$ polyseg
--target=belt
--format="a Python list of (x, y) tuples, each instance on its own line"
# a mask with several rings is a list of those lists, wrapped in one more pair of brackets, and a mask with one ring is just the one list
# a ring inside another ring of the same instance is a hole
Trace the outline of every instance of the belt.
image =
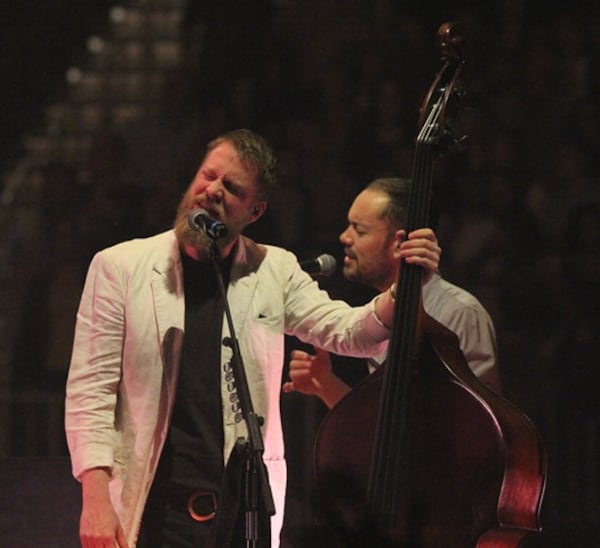
[(167, 497), (169, 505), (174, 509), (187, 512), (194, 521), (201, 522), (206, 522), (211, 520), (215, 517), (217, 509), (217, 498), (216, 493), (202, 489), (188, 489), (178, 488), (170, 492)]

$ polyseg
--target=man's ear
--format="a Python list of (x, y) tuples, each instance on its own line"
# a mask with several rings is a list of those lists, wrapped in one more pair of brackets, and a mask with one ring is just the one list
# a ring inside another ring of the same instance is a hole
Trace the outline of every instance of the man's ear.
[(251, 217), (249, 223), (253, 223), (257, 220), (263, 215), (267, 208), (267, 202), (265, 201), (261, 201), (255, 205), (251, 212)]

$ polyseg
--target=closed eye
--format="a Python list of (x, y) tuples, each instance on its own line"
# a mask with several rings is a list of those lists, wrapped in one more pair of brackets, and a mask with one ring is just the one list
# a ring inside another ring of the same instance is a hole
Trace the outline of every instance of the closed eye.
[(351, 223), (350, 226), (350, 227), (356, 234), (360, 236), (366, 234), (367, 232), (366, 230), (359, 225), (355, 223)]
[(224, 188), (231, 194), (241, 199), (244, 199), (246, 195), (243, 188), (237, 183), (230, 179), (224, 179), (223, 184)]
[(205, 180), (213, 182), (211, 181), (213, 181), (217, 179), (217, 174), (214, 172), (209, 170), (205, 170), (203, 173)]

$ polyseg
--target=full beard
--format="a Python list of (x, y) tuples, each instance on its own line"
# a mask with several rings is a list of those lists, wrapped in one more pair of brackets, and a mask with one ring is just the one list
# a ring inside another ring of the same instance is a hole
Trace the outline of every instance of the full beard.
[[(198, 251), (200, 256), (211, 257), (213, 241), (203, 230), (199, 230), (191, 227), (189, 221), (189, 215), (196, 205), (193, 200), (184, 195), (178, 206), (173, 228), (180, 245), (184, 245), (192, 247)], [(214, 241), (221, 254), (223, 249), (237, 239), (238, 232), (228, 225), (229, 233), (226, 237)]]
[(192, 209), (193, 201), (192, 203), (184, 196), (178, 205), (175, 219), (173, 227), (177, 238), (181, 246), (186, 245), (195, 248), (203, 255), (208, 255), (211, 245), (211, 240), (204, 231), (195, 229), (191, 227), (188, 220), (189, 214)]

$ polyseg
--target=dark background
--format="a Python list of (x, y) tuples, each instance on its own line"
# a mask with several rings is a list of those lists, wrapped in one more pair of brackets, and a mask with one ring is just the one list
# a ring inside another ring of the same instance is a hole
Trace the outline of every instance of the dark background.
[[(488, 309), (496, 324), (504, 394), (533, 420), (544, 438), (549, 459), (548, 482), (542, 514), (545, 531), (531, 545), (592, 547), (598, 540), (600, 517), (598, 378), (600, 250), (598, 73), (600, 14), (592, 1), (551, 8), (544, 2), (514, 1), (429, 3), (380, 1), (224, 2), (182, 2), (181, 63), (168, 71), (158, 100), (128, 127), (105, 124), (94, 135), (88, 151), (73, 161), (51, 156), (36, 164), (2, 206), (2, 369), (3, 457), (65, 457), (61, 409), (74, 315), (85, 269), (93, 252), (111, 243), (168, 228), (180, 193), (186, 188), (209, 138), (231, 127), (249, 126), (270, 138), (280, 158), (282, 185), (267, 214), (249, 233), (260, 241), (284, 245), (304, 259), (326, 251), (340, 257), (339, 233), (344, 229), (347, 208), (358, 191), (375, 176), (411, 174), (418, 109), (440, 63), (434, 34), (443, 21), (461, 21), (467, 37), (467, 94), (458, 129), (469, 136), (463, 149), (438, 159), (436, 175), (441, 218), (438, 234), (443, 245), (442, 272), (447, 278), (474, 293)], [(24, 136), (47, 130), (46, 107), (56, 101), (70, 101), (65, 69), (87, 63), (86, 38), (95, 33), (110, 38), (108, 11), (115, 1), (14, 2), (0, 7), (2, 98), (0, 161), (5, 191), (18, 163), (30, 153), (24, 145)], [(290, 470), (290, 539), (300, 546), (318, 542), (311, 535), (311, 449), (315, 430), (325, 411), (320, 403), (294, 394), (282, 397)], [(345, 284), (338, 273), (322, 283), (331, 293), (357, 303), (369, 297), (366, 290)], [(352, 380), (363, 374), (357, 364), (338, 364)]]

